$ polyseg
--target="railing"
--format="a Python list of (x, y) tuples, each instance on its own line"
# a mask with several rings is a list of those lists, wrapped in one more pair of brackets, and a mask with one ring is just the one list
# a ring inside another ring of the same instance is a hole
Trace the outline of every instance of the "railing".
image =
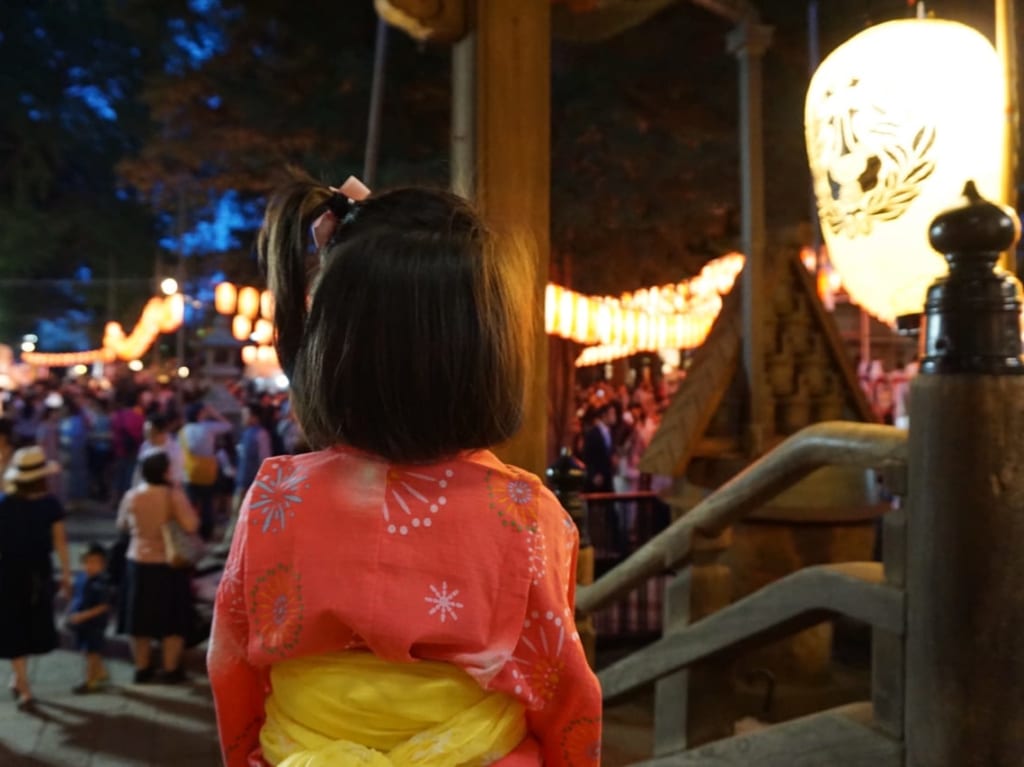
[[(902, 511), (890, 516), (894, 534), (886, 536), (885, 564), (862, 563), (806, 568), (692, 624), (667, 608), (663, 638), (599, 672), (607, 700), (657, 679), (658, 693), (655, 714), (655, 754), (664, 755), (686, 748), (687, 679), (676, 672), (698, 662), (757, 643), (779, 638), (835, 615), (845, 615), (868, 623), (875, 629), (873, 687), (877, 689), (875, 718), (881, 719), (881, 728), (898, 738), (902, 735), (902, 694), (903, 660), (899, 638), (904, 630)], [(881, 469), (901, 491), (907, 462), (907, 433), (889, 426), (828, 421), (803, 429), (741, 472), (590, 585), (580, 587), (576, 597), (578, 614), (589, 615), (608, 607), (653, 578), (675, 571), (678, 581), (685, 581), (695, 537), (714, 537), (814, 471), (827, 465)]]
[[(599, 578), (632, 556), (638, 548), (669, 526), (671, 519), (671, 508), (654, 490), (617, 493), (583, 493), (589, 537), (594, 553), (594, 576)], [(620, 599), (595, 611), (593, 618), (598, 642), (604, 646), (657, 639), (663, 631), (663, 593), (668, 575), (661, 577), (656, 576), (639, 585)]]
[(589, 614), (619, 598), (652, 576), (682, 566), (688, 558), (693, 534), (715, 535), (743, 518), (798, 481), (823, 466), (851, 466), (867, 468), (903, 467), (906, 462), (906, 432), (889, 426), (844, 422), (826, 422), (807, 427), (791, 437), (736, 476), (651, 540), (625, 561), (589, 586), (581, 587), (577, 595), (577, 612)]

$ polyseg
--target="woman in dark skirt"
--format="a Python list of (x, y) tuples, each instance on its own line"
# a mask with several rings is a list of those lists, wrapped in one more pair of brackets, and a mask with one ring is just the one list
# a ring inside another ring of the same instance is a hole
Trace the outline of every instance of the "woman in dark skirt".
[(47, 461), (41, 447), (31, 446), (16, 451), (4, 476), (5, 483), (13, 487), (14, 491), (0, 498), (0, 617), (0, 657), (11, 661), (13, 675), (9, 686), (21, 709), (30, 706), (33, 700), (27, 673), (28, 656), (48, 653), (58, 645), (58, 638), (54, 622), (54, 580), (52, 554), (55, 549), (61, 562), (61, 591), (66, 598), (70, 592), (70, 565), (63, 520), (64, 512), (59, 501), (48, 493), (47, 478), (59, 472), (59, 465)]
[[(155, 452), (148, 455), (141, 463), (142, 483), (131, 489), (121, 501), (117, 527), (130, 532), (124, 587), (122, 628), (131, 635), (135, 668), (134, 679), (138, 684), (153, 681), (176, 682), (184, 679), (181, 659), (192, 613), (191, 569), (170, 567), (161, 528), (172, 518), (187, 532), (195, 532), (199, 525), (198, 517), (183, 492), (172, 484), (169, 476), (170, 462), (166, 453)], [(159, 677), (151, 662), (151, 646), (154, 639), (162, 641), (162, 667)]]

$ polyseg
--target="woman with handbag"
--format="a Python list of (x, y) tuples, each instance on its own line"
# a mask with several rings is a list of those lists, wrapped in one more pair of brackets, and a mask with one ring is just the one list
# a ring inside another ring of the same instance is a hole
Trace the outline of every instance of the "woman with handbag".
[[(182, 491), (170, 483), (170, 460), (164, 452), (154, 452), (143, 460), (141, 470), (143, 482), (129, 491), (122, 501), (118, 516), (118, 528), (130, 531), (125, 577), (124, 630), (131, 636), (135, 667), (134, 682), (144, 683), (156, 680), (171, 683), (184, 680), (181, 658), (192, 615), (191, 604), (191, 562), (183, 556), (184, 543), (199, 527), (198, 517)], [(161, 641), (162, 669), (159, 675), (151, 663), (151, 645), (154, 638)]]

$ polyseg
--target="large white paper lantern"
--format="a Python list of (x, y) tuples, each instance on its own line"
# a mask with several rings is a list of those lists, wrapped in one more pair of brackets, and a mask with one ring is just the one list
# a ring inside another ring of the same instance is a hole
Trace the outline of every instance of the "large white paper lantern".
[(946, 270), (945, 260), (931, 249), (926, 235), (933, 216), (957, 203), (967, 180), (972, 178), (985, 198), (999, 200), (1005, 155), (1003, 131), (1006, 114), (1005, 72), (995, 50), (985, 37), (970, 27), (942, 19), (890, 21), (864, 30), (831, 53), (814, 74), (809, 87), (805, 111), (806, 142), (821, 226), (831, 259), (852, 299), (882, 321), (893, 322), (897, 316), (921, 312), (927, 287)]

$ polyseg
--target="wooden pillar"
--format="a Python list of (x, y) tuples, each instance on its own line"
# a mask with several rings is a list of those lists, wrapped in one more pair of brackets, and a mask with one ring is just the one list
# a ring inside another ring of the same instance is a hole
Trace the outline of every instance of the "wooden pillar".
[[(1018, 58), (1016, 28), (1015, 0), (995, 0), (995, 36), (996, 48), (1003, 63), (1006, 76), (1006, 96), (1007, 100), (1006, 119), (1004, 130), (1004, 142), (1006, 154), (1001, 203), (1017, 208), (1017, 172), (1019, 160), (1019, 134), (1018, 71), (1017, 64)], [(1017, 273), (1016, 250), (1012, 247), (1002, 254), (1000, 265), (1009, 271)]]
[(912, 384), (909, 475), (908, 622), (906, 642), (907, 677), (905, 722), (907, 741), (906, 767), (989, 767), (1024, 764), (1024, 653), (1020, 647), (1024, 631), (1024, 474), (1024, 376), (960, 375), (919, 375)]
[(469, 199), (474, 199), (476, 166), (476, 33), (472, 31), (452, 46), (452, 94), (450, 156), (450, 184), (452, 192)]
[(727, 48), (738, 58), (740, 70), (740, 117), (739, 134), (741, 154), (742, 248), (747, 259), (742, 278), (743, 320), (743, 360), (748, 388), (750, 405), (747, 441), (748, 452), (755, 456), (763, 452), (766, 438), (770, 432), (771, 415), (765, 376), (763, 319), (766, 315), (765, 256), (765, 228), (763, 138), (762, 111), (762, 58), (772, 39), (772, 27), (744, 21), (728, 35)]
[(534, 250), (536, 267), (535, 314), (537, 333), (526, 398), (526, 416), (520, 433), (497, 451), (503, 460), (543, 476), (546, 461), (548, 350), (543, 328), (544, 287), (548, 274), (550, 222), (550, 184), (551, 2), (539, 0), (475, 0), (476, 185), (474, 194), (489, 223), (500, 233), (524, 239)]

